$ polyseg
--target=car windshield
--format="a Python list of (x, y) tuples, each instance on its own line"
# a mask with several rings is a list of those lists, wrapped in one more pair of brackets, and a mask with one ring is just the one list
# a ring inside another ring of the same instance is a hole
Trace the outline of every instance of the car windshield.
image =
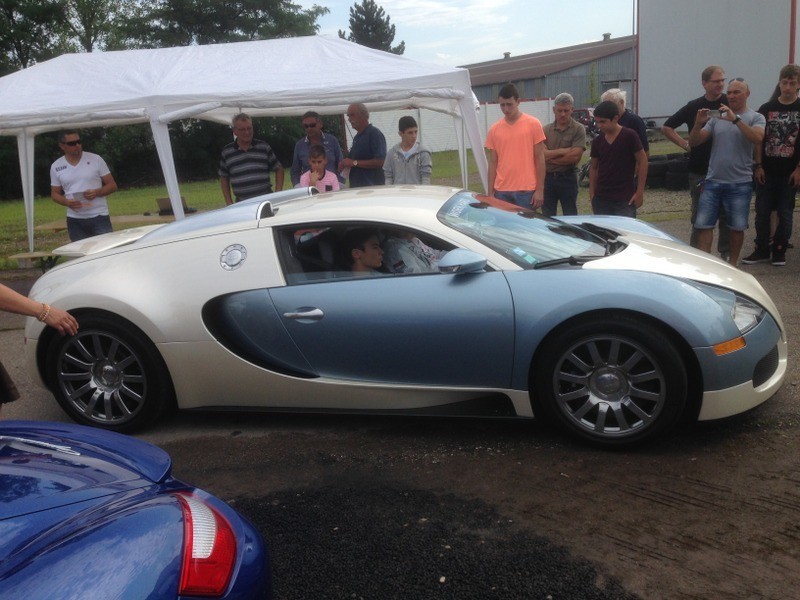
[(491, 197), (462, 191), (449, 200), (440, 210), (438, 214), (440, 221), (458, 231), (467, 235), (508, 258), (523, 268), (530, 269), (552, 264), (576, 264), (605, 256), (609, 253), (608, 245), (601, 237), (582, 228), (545, 217), (537, 213)]

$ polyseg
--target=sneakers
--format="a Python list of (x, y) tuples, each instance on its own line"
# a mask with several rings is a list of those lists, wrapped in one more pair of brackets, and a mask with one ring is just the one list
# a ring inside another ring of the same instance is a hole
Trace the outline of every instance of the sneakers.
[[(741, 263), (748, 264), (753, 264), (770, 261), (770, 253), (767, 251), (762, 251), (757, 249), (746, 257), (742, 259)], [(781, 253), (781, 257), (783, 257), (784, 261), (782, 264), (785, 264), (785, 253)], [(775, 253), (773, 253), (773, 264), (775, 264), (774, 259)]]
[(785, 252), (784, 248), (779, 248), (773, 249), (771, 262), (773, 266), (782, 266), (786, 265)]

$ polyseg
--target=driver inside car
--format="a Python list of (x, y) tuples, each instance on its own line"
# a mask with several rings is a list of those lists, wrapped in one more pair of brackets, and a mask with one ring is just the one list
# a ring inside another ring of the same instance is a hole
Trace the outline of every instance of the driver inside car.
[(349, 231), (345, 236), (343, 245), (345, 253), (350, 262), (351, 271), (356, 276), (362, 276), (366, 277), (383, 275), (380, 270), (383, 264), (384, 252), (380, 244), (378, 232), (371, 229), (360, 228)]

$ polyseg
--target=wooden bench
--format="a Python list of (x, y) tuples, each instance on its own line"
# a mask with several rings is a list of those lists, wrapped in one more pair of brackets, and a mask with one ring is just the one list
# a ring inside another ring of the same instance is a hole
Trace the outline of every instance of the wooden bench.
[(20, 268), (31, 268), (37, 265), (44, 272), (51, 268), (56, 264), (60, 257), (48, 251), (36, 251), (32, 252), (19, 253), (9, 256), (9, 259), (15, 260), (18, 264)]

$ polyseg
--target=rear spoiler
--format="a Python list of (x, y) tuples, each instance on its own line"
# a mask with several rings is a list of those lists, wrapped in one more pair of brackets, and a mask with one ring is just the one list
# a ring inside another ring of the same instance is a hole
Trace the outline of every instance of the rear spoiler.
[(130, 244), (156, 229), (163, 227), (166, 223), (133, 228), (111, 232), (95, 236), (67, 244), (52, 251), (53, 254), (69, 258), (77, 258), (89, 255)]

